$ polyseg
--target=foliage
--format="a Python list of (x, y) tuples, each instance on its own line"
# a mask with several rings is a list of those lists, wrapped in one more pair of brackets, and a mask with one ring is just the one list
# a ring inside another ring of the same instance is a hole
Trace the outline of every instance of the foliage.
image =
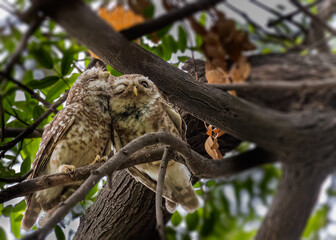
[[(204, 201), (203, 207), (192, 213), (187, 214), (181, 210), (174, 213), (166, 229), (168, 239), (252, 239), (256, 232), (275, 192), (281, 173), (278, 166), (269, 165), (239, 175), (230, 179), (201, 181), (194, 186)], [(54, 103), (65, 91), (69, 90), (79, 74), (77, 67), (82, 70), (87, 66), (91, 59), (85, 46), (80, 45), (70, 38), (51, 19), (46, 19), (41, 27), (31, 37), (25, 50), (10, 75), (44, 98), (50, 103)], [(143, 37), (138, 41), (141, 47), (178, 66), (190, 56), (191, 52), (203, 55), (204, 51), (204, 37), (189, 30), (186, 24), (175, 23)], [(1, 102), (0, 109), (3, 113), (3, 124), (12, 128), (25, 128), (38, 119), (48, 109), (44, 105), (10, 81), (5, 79), (1, 84), (0, 97)], [(303, 35), (298, 33), (282, 21), (274, 26), (274, 31), (288, 35), (289, 39), (280, 39), (271, 34), (267, 34), (251, 22), (237, 26), (247, 31), (260, 53), (280, 52), (297, 46), (302, 43)], [(0, 177), (14, 177), (22, 175), (28, 172), (38, 149), (40, 138), (24, 139), (14, 146), (0, 161)], [(0, 68), (3, 70), (24, 35), (26, 24), (18, 22), (15, 16), (10, 16), (7, 24), (0, 29)], [(9, 222), (11, 233), (17, 238), (21, 238), (20, 226), (25, 206), (25, 201), (21, 197), (20, 201), (11, 202), (0, 205), (0, 222), (4, 221)], [(318, 239), (320, 230), (327, 226), (329, 222), (328, 210), (332, 206), (331, 202), (325, 202), (312, 216), (302, 236), (306, 239)], [(93, 203), (102, 184), (98, 184), (87, 196), (85, 201), (80, 203), (71, 213), (70, 218), (75, 219), (82, 215), (87, 207)], [(147, 19), (153, 16), (155, 11), (155, 4), (150, 4), (143, 8), (143, 17)], [(201, 26), (205, 26), (208, 19), (208, 13), (202, 13), (195, 19)], [(56, 226), (54, 230), (57, 239), (65, 239), (66, 235), (60, 226)], [(9, 232), (1, 223), (0, 232), (0, 239), (9, 239)], [(15, 0), (15, 6), (19, 11), (26, 6), (28, 2), (21, 0)], [(43, 128), (53, 118), (54, 112), (40, 123), (39, 128)], [(121, 75), (109, 65), (108, 70), (114, 75)], [(335, 195), (335, 189), (330, 185), (329, 190), (330, 195)], [(1, 145), (10, 142), (14, 138), (5, 138)], [(284, 11), (285, 6), (281, 5), (276, 10), (280, 12)], [(0, 182), (1, 189), (5, 188), (6, 184)], [(244, 147), (240, 146), (238, 150), (244, 149), (248, 143), (244, 143)], [(90, 3), (97, 1), (86, 1)], [(62, 109), (61, 105), (58, 110)]]

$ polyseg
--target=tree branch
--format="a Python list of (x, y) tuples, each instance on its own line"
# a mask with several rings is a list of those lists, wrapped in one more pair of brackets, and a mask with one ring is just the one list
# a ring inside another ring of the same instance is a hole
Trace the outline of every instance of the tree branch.
[(224, 0), (200, 0), (193, 3), (187, 5), (179, 9), (175, 9), (170, 11), (166, 14), (159, 17), (134, 26), (120, 32), (123, 36), (129, 40), (133, 40), (138, 38), (146, 34), (148, 34), (160, 29), (197, 12), (202, 10), (206, 10), (206, 9), (215, 5)]
[[(0, 178), (0, 182), (9, 183), (16, 183), (21, 182), (27, 178), (32, 172), (32, 169), (30, 170), (26, 173), (20, 176), (9, 178)], [(0, 191), (0, 197), (1, 195), (2, 191), (1, 193)], [(1, 196), (0, 198), (1, 200)]]
[[(5, 128), (4, 135), (3, 135), (1, 130), (0, 132), (0, 136), (6, 138), (11, 138), (16, 137), (24, 131), (25, 131), (25, 128)], [(40, 138), (42, 136), (43, 130), (44, 129), (35, 129), (34, 131), (26, 136), (24, 137), (27, 138)]]
[[(8, 74), (7, 74), (4, 72), (0, 72), (0, 77), (5, 78), (12, 82), (22, 89), (30, 94), (32, 98), (34, 98), (42, 103), (45, 107), (49, 108), (51, 105), (50, 103), (37, 94), (32, 90), (30, 88), (23, 84), (19, 81), (13, 78)], [(54, 110), (55, 113), (57, 113), (57, 110)]]
[(336, 87), (336, 79), (323, 79), (319, 81), (305, 80), (307, 81), (279, 81), (275, 80), (269, 81), (242, 82), (241, 83), (225, 84), (206, 84), (212, 86), (225, 91), (232, 90), (261, 90), (263, 89), (273, 91), (279, 91), (292, 90), (301, 91), (307, 89), (332, 88), (331, 89)]
[[(228, 158), (215, 160), (205, 158), (189, 148), (188, 144), (178, 139), (174, 139), (178, 142), (183, 145), (184, 154), (188, 154), (191, 151), (193, 160), (187, 159), (185, 163), (195, 177), (204, 178), (208, 178), (229, 177), (233, 175), (260, 165), (274, 162), (278, 160), (274, 155), (259, 148)], [(8, 201), (17, 197), (29, 195), (34, 192), (61, 185), (69, 185), (73, 183), (87, 179), (91, 172), (101, 166), (101, 162), (96, 164), (90, 165), (78, 168), (71, 175), (62, 173), (47, 175), (35, 178), (13, 186), (5, 189), (0, 192), (0, 203)], [(161, 147), (157, 149), (151, 149), (139, 151), (131, 156), (116, 170), (119, 170), (133, 166), (138, 164), (156, 161), (162, 158), (163, 148)]]
[(15, 137), (15, 139), (7, 143), (2, 146), (0, 146), (0, 150), (2, 150), (2, 152), (0, 154), (0, 158), (4, 156), (4, 154), (16, 144), (27, 136), (34, 132), (34, 131), (44, 119), (48, 117), (54, 110), (66, 100), (68, 93), (67, 91), (63, 96), (50, 106), (48, 110), (39, 117), (36, 121)]
[(300, 239), (305, 226), (318, 197), (320, 190), (322, 184), (327, 175), (326, 172), (318, 168), (306, 168), (302, 166), (291, 166), (283, 165), (283, 174), (282, 179), (273, 202), (262, 225), (261, 226), (256, 237), (257, 240), (271, 239), (278, 240), (286, 239), (291, 240), (295, 240)]
[(289, 1), (293, 4), (300, 10), (308, 16), (315, 22), (326, 30), (330, 32), (332, 35), (336, 36), (336, 30), (332, 28), (327, 24), (321, 20), (318, 16), (313, 14), (309, 11), (307, 7), (303, 6), (298, 2), (300, 1), (295, 0), (291, 0)]
[[(209, 167), (208, 163), (202, 162), (201, 160), (192, 158), (195, 153), (189, 148), (187, 143), (167, 133), (161, 132), (156, 133), (152, 133), (144, 135), (130, 142), (105, 163), (92, 172), (91, 170), (91, 174), (73, 195), (72, 195), (63, 203), (59, 207), (44, 226), (25, 238), (23, 239), (43, 239), (48, 233), (68, 212), (72, 208), (80, 201), (84, 199), (87, 194), (103, 176), (112, 174), (116, 170), (120, 169), (123, 164), (130, 163), (133, 165), (136, 163), (130, 161), (130, 156), (139, 150), (151, 145), (162, 144), (167, 145), (184, 156), (186, 159), (186, 165), (194, 168), (199, 168), (198, 171), (203, 172), (205, 171), (203, 167), (205, 166)], [(221, 162), (225, 162), (226, 160), (221, 160)], [(250, 161), (250, 163), (254, 161)]]
[[(275, 20), (270, 20), (267, 25), (269, 27), (271, 27), (277, 24), (278, 24), (284, 20), (290, 20), (296, 15), (302, 12), (298, 9), (292, 12), (282, 16)], [(316, 1), (312, 3), (307, 5), (307, 6), (305, 7), (310, 8), (316, 5), (322, 1), (323, 0), (316, 0)]]
[(171, 152), (170, 148), (166, 146), (164, 149), (164, 153), (161, 160), (159, 173), (157, 182), (156, 191), (155, 201), (156, 213), (156, 220), (157, 224), (156, 227), (159, 233), (160, 237), (161, 240), (165, 240), (166, 238), (164, 225), (165, 227), (162, 209), (162, 198), (164, 183), (165, 176), (167, 167), (171, 153)]
[[(41, 16), (36, 16), (32, 23), (29, 27), (27, 31), (22, 38), (20, 42), (6, 65), (3, 72), (6, 74), (10, 74), (11, 71), (14, 65), (19, 59), (24, 49), (26, 48), (27, 44), (28, 41), (31, 36), (41, 24), (44, 19), (44, 16), (40, 17)], [(0, 82), (1, 82), (4, 76), (0, 76)]]
[[(192, 114), (196, 117), (226, 131), (239, 139), (245, 139), (256, 143), (263, 148), (280, 152), (287, 151), (302, 140), (307, 139), (302, 128), (298, 129), (302, 121), (301, 115), (296, 113), (286, 114), (270, 110), (247, 102), (200, 83), (195, 82), (190, 75), (164, 61), (160, 58), (148, 52), (139, 46), (128, 41), (121, 35), (113, 31), (109, 25), (98, 17), (81, 1), (66, 1), (62, 0), (53, 5), (43, 5), (42, 9), (65, 29), (71, 36), (76, 38), (94, 52), (102, 59), (117, 70), (124, 73), (138, 73), (148, 76), (173, 103)], [(316, 118), (316, 114), (312, 114), (311, 121), (316, 121), (317, 125), (322, 123)], [(50, 3), (48, 1), (32, 0), (36, 4)], [(295, 139), (289, 136), (296, 135)], [(82, 28), (83, 24), (87, 27)]]

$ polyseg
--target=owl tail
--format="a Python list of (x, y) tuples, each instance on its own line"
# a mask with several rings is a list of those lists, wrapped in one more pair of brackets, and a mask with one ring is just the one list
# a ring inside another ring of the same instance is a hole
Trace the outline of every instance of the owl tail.
[(39, 203), (35, 200), (33, 196), (28, 200), (27, 201), (27, 205), (26, 210), (23, 217), (22, 222), (21, 224), (24, 229), (27, 230), (31, 229), (32, 227), (35, 223), (41, 210), (41, 207)]
[[(191, 212), (196, 210), (199, 206), (199, 201), (194, 189), (192, 185), (189, 180), (190, 178), (190, 174), (186, 166), (182, 164), (176, 162), (167, 168), (167, 171), (165, 181), (165, 187), (167, 191), (171, 193), (171, 199), (173, 199), (183, 207), (186, 211)], [(170, 209), (172, 206), (166, 202), (167, 207), (167, 203)]]

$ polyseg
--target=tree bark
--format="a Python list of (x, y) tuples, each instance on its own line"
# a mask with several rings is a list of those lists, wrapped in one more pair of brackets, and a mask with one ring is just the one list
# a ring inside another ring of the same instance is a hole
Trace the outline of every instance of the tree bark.
[(274, 240), (278, 239), (295, 240), (299, 239), (314, 206), (318, 198), (321, 186), (327, 174), (322, 170), (318, 168), (305, 168), (302, 166), (296, 168), (291, 166), (283, 165), (283, 176), (274, 200), (263, 223), (258, 232), (256, 239), (261, 240), (269, 239)]
[[(158, 239), (160, 238), (156, 230), (155, 205), (155, 194), (150, 190), (140, 183), (136, 182), (125, 170), (117, 171), (113, 176), (113, 185), (112, 189), (108, 189), (106, 185), (102, 189), (94, 204), (86, 211), (85, 215), (81, 217), (81, 223), (73, 239)], [(165, 211), (165, 220), (168, 221), (171, 215)]]

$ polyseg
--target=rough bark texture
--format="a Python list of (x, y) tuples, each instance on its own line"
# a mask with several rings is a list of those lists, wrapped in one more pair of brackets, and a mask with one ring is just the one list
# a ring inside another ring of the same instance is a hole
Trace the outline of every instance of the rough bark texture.
[[(87, 210), (85, 215), (81, 219), (81, 223), (75, 235), (74, 239), (145, 239), (160, 239), (156, 230), (155, 205), (155, 194), (150, 190), (140, 183), (136, 182), (125, 170), (122, 170), (113, 175), (113, 185), (112, 189), (108, 189), (105, 184), (94, 204)], [(166, 221), (171, 217), (166, 211), (165, 216)]]

